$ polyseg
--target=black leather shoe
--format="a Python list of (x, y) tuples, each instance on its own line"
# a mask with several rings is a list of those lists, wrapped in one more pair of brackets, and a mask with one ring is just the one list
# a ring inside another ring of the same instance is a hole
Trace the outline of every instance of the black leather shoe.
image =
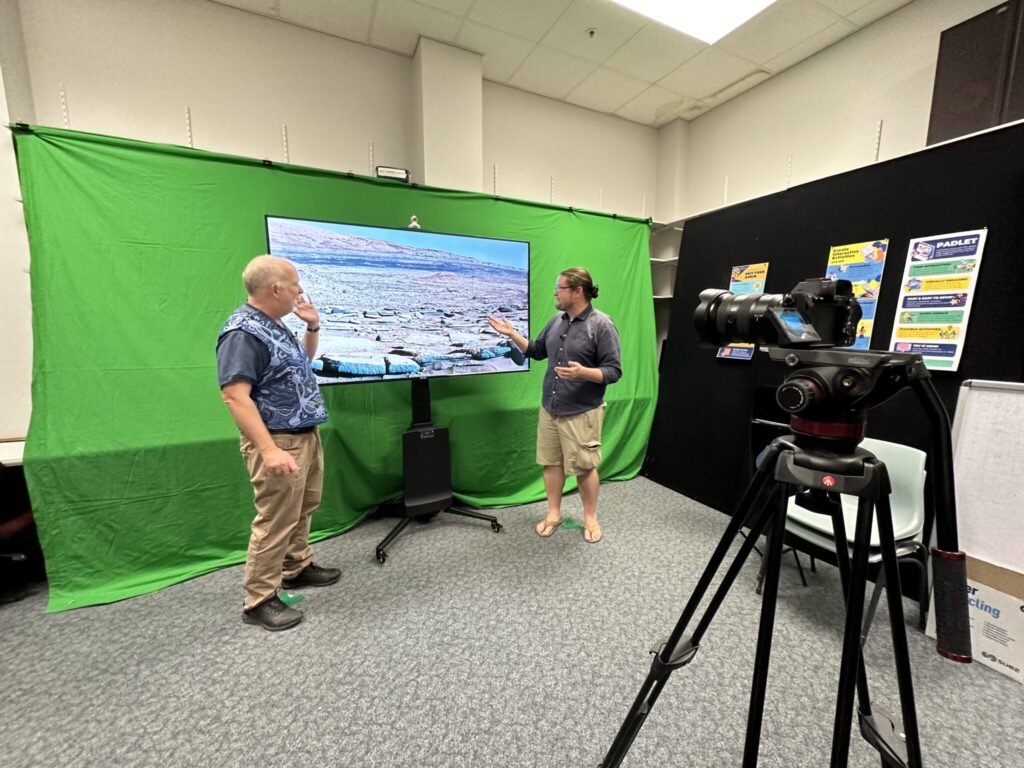
[(327, 586), (335, 583), (340, 579), (341, 573), (340, 569), (319, 567), (316, 563), (311, 563), (292, 579), (282, 579), (282, 588), (287, 589), (306, 587), (316, 587)]
[(280, 631), (294, 627), (302, 621), (304, 613), (287, 605), (276, 595), (251, 609), (243, 611), (243, 623), (257, 625), (271, 631)]

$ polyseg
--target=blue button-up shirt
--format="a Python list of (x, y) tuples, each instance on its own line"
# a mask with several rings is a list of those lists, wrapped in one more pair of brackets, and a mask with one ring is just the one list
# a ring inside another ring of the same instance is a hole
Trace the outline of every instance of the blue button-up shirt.
[[(530, 342), (525, 353), (530, 358), (539, 360), (548, 359), (548, 367), (544, 377), (542, 405), (552, 416), (566, 416), (597, 408), (603, 403), (606, 386), (621, 379), (621, 354), (618, 334), (610, 316), (589, 306), (572, 320), (566, 312), (555, 315), (547, 324), (536, 339)], [(570, 362), (577, 362), (584, 367), (601, 369), (604, 378), (601, 384), (582, 379), (568, 380), (556, 378), (555, 366), (568, 366)]]

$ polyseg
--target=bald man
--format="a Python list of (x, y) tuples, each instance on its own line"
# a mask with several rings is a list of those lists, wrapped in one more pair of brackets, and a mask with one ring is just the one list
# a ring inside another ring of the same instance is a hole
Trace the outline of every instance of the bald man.
[[(310, 363), (318, 347), (319, 315), (303, 293), (296, 268), (287, 260), (266, 255), (252, 259), (241, 276), (249, 299), (228, 318), (217, 340), (217, 365), (222, 397), (241, 433), (240, 448), (253, 486), (256, 515), (253, 521), (245, 568), (243, 622), (274, 631), (290, 629), (301, 621), (304, 613), (285, 604), (278, 595), (279, 586), (289, 589), (330, 585), (338, 581), (341, 570), (314, 565), (308, 539), (311, 515), (320, 503), (323, 477), (323, 456), (318, 428), (328, 417)], [(292, 312), (307, 324), (301, 341), (280, 320)]]

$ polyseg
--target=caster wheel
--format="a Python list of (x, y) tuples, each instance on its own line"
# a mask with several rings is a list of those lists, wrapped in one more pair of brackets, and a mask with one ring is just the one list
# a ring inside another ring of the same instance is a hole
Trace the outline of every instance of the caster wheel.
[(502, 525), (495, 521), (491, 522), (491, 526), (492, 530), (496, 533), (500, 531), (502, 529)]
[(385, 551), (379, 548), (376, 553), (376, 557), (379, 563), (382, 565), (386, 562), (387, 556)]

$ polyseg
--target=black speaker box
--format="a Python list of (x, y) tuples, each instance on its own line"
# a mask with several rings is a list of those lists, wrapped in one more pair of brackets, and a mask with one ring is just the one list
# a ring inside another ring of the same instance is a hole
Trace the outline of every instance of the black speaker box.
[(414, 426), (403, 433), (403, 460), (405, 469), (404, 486), (404, 504), (408, 516), (424, 515), (444, 510), (453, 505), (451, 489), (451, 465), (448, 429), (427, 424)]
[(983, 130), (1014, 119), (1020, 98), (1021, 84), (1010, 84), (1016, 48), (1020, 46), (1020, 0), (1011, 0), (946, 30), (941, 34), (927, 139), (929, 145)]

